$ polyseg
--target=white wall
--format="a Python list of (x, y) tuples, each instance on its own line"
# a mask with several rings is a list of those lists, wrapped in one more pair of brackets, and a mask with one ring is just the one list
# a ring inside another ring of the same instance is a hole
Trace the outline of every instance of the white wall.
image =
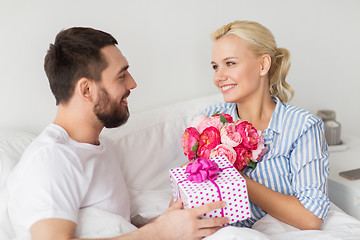
[(120, 0), (106, 1), (64, 0), (60, 1), (36, 0), (0, 0), (0, 110), (0, 127), (14, 128), (37, 133), (54, 119), (56, 108), (43, 69), (43, 59), (49, 44), (54, 41), (55, 36), (61, 29), (76, 26), (89, 26), (110, 32), (119, 42), (119, 46), (131, 65), (130, 71), (138, 83), (138, 87), (130, 97), (130, 111), (137, 112), (190, 98), (218, 93), (212, 83), (212, 71), (210, 65), (212, 43), (208, 35), (221, 26), (233, 20), (242, 19), (259, 21), (273, 31), (279, 47), (287, 47), (292, 52), (292, 65), (288, 78), (296, 93), (292, 103), (309, 110), (314, 113), (319, 109), (334, 109), (337, 113), (337, 119), (343, 124), (343, 133), (360, 136), (360, 128), (358, 122), (360, 118), (360, 46), (360, 0), (306, 0), (298, 1), (276, 0), (247, 1), (235, 0), (230, 1), (208, 0), (162, 0), (124, 1)]

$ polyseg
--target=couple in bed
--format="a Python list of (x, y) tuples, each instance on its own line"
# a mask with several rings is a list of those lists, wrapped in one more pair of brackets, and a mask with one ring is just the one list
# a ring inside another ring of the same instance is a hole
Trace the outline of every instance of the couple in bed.
[[(129, 64), (117, 46), (117, 42), (110, 34), (90, 28), (70, 28), (59, 33), (47, 53), (44, 66), (58, 109), (55, 119), (29, 146), (9, 178), (9, 214), (15, 230), (18, 234), (29, 231), (33, 239), (73, 239), (80, 208), (96, 207), (122, 216), (130, 221), (129, 198), (115, 151), (110, 142), (98, 136), (103, 128), (117, 127), (125, 123), (129, 116), (127, 98), (136, 84), (129, 71)], [(248, 192), (251, 203), (251, 218), (232, 225), (248, 227), (267, 214), (300, 229), (320, 229), (329, 209), (326, 185), (329, 170), (327, 146), (325, 141), (323, 122), (308, 112), (288, 104), (288, 93), (293, 96), (293, 91), (285, 79), (290, 66), (288, 49), (277, 48), (272, 32), (256, 22), (236, 21), (222, 27), (212, 35), (214, 41), (211, 64), (214, 70), (214, 84), (224, 96), (224, 103), (209, 107), (204, 112), (209, 116), (218, 111), (229, 114), (235, 119), (246, 120), (262, 133), (268, 150), (255, 169), (245, 168), (241, 173), (247, 181)], [(183, 210), (181, 200), (171, 204), (165, 213), (136, 231), (120, 236), (114, 239), (200, 239), (210, 235), (228, 222), (228, 218), (199, 219), (201, 215), (212, 210), (224, 207), (226, 203), (221, 201), (204, 205), (198, 208)]]

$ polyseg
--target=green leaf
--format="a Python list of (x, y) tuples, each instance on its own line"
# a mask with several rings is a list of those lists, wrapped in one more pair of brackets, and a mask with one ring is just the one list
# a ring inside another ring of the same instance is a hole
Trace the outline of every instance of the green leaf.
[(199, 158), (198, 157), (197, 152), (199, 141), (197, 141), (190, 150), (195, 152), (195, 159)]
[(190, 150), (196, 152), (197, 152), (198, 147), (198, 143), (200, 142), (197, 141)]
[(248, 164), (248, 166), (252, 168), (253, 169), (257, 168), (256, 167), (256, 164), (258, 164), (250, 160)]
[(223, 123), (228, 123), (227, 119), (222, 115), (220, 113), (219, 117), (220, 115), (220, 121)]
[(219, 114), (221, 112), (219, 111), (218, 111), (211, 116), (215, 116)]

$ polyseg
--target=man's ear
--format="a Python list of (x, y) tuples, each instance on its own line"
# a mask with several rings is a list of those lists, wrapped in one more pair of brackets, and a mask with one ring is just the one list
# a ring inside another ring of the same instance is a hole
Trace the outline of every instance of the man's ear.
[(95, 82), (87, 78), (82, 78), (80, 79), (79, 79), (76, 85), (75, 90), (80, 98), (85, 100), (86, 101), (93, 101), (95, 92)]
[(265, 55), (261, 56), (260, 63), (260, 76), (264, 76), (268, 73), (271, 66), (271, 57), (267, 54), (263, 54)]

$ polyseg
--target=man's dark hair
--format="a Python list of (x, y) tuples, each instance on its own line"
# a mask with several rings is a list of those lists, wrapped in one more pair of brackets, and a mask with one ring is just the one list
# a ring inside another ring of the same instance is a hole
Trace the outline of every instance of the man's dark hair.
[(110, 45), (116, 45), (117, 43), (116, 39), (109, 34), (102, 31), (90, 28), (76, 27), (59, 32), (56, 38), (54, 44), (50, 44), (50, 47), (45, 58), (44, 67), (47, 77), (48, 77), (51, 90), (55, 97), (57, 106), (60, 103), (65, 103), (70, 99), (73, 94), (75, 85), (80, 78), (85, 77), (97, 81), (101, 81), (101, 72), (107, 67), (107, 63), (100, 50), (104, 47)]

